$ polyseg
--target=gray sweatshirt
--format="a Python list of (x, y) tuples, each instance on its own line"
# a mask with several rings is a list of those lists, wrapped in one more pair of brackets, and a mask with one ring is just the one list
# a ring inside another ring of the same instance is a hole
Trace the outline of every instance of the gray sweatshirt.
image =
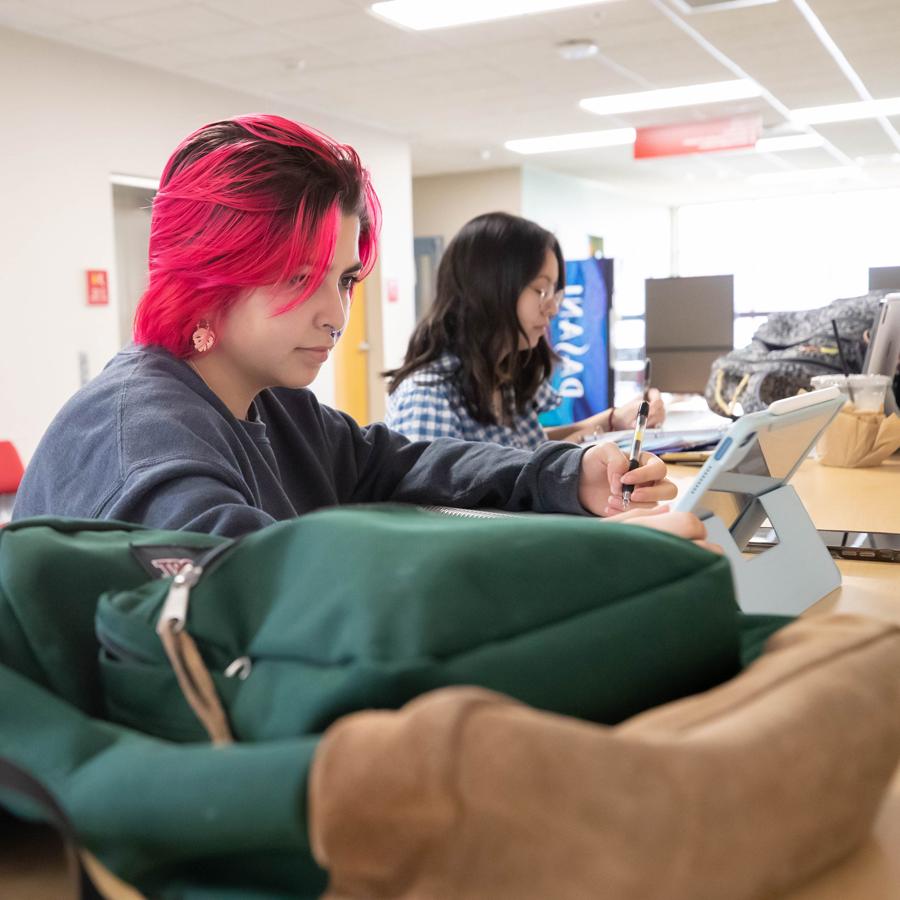
[(48, 428), (27, 468), (13, 511), (14, 520), (39, 515), (116, 519), (159, 527), (237, 536), (322, 507), (383, 501), (586, 514), (576, 495), (582, 450), (565, 443), (549, 442), (533, 453), (494, 445), (447, 439), (413, 443), (379, 422), (361, 429), (350, 417), (318, 403), (311, 391), (276, 388), (262, 391), (254, 400), (247, 420), (238, 420), (187, 364), (160, 348), (131, 346), (117, 354), (97, 377), (71, 397)]

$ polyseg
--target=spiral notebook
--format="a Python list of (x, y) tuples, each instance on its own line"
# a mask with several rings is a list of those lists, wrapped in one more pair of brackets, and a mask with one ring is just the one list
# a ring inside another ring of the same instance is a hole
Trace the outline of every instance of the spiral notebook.
[[(703, 429), (645, 429), (642, 450), (657, 454), (680, 451), (696, 451), (713, 449), (727, 430), (727, 425)], [(621, 449), (628, 451), (634, 434), (633, 429), (611, 432), (600, 435), (595, 443), (615, 442)]]
[(515, 513), (496, 510), (474, 509), (470, 509), (442, 506), (418, 506), (417, 508), (423, 511), (434, 512), (453, 517), (464, 518), (484, 519), (497, 518), (512, 518), (528, 514), (526, 513)]

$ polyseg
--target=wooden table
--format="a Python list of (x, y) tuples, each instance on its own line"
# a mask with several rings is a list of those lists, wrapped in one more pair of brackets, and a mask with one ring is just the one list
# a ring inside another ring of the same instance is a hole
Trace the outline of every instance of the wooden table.
[[(845, 469), (826, 467), (807, 459), (791, 481), (818, 529), (900, 532), (900, 459), (896, 455), (880, 466), (866, 469)], [(900, 773), (898, 769), (869, 840), (853, 855), (803, 886), (783, 896), (782, 900), (900, 900)], [(835, 560), (842, 575), (842, 585), (812, 606), (804, 615), (817, 615), (835, 612), (861, 613), (900, 623), (900, 564), (849, 560)], [(698, 468), (671, 466), (669, 475), (682, 492), (698, 473)]]

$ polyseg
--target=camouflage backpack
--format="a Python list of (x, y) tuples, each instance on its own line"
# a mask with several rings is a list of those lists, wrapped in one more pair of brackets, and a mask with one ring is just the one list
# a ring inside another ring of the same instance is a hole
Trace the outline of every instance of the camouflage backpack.
[(757, 330), (748, 346), (732, 351), (714, 362), (705, 391), (706, 402), (714, 413), (733, 417), (766, 408), (771, 402), (811, 388), (811, 378), (816, 375), (843, 372), (831, 320), (837, 321), (843, 353), (851, 372), (860, 372), (865, 358), (865, 334), (873, 325), (884, 291), (875, 291), (863, 296), (836, 300), (824, 307), (806, 311), (773, 313)]

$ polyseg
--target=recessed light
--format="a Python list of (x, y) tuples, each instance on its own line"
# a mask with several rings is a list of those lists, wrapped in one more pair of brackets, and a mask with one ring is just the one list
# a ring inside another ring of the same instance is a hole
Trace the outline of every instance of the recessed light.
[(370, 13), (393, 24), (415, 30), (425, 30), (463, 25), (590, 5), (610, 0), (456, 0), (440, 2), (426, 2), (422, 0), (385, 0), (369, 6)]
[(821, 136), (814, 133), (804, 134), (777, 136), (761, 138), (756, 142), (755, 149), (760, 152), (781, 152), (800, 149), (809, 149), (823, 146), (825, 142)]
[(533, 154), (626, 145), (635, 143), (636, 131), (632, 128), (623, 128), (588, 132), (573, 133), (534, 138), (510, 140), (504, 143), (505, 148), (518, 153), (528, 155)]
[(890, 116), (900, 114), (900, 97), (883, 99), (796, 109), (790, 112), (790, 118), (796, 122), (809, 125), (850, 121), (883, 116)]
[(779, 184), (795, 182), (806, 182), (843, 180), (857, 177), (861, 174), (859, 168), (855, 166), (841, 166), (807, 170), (800, 170), (782, 171), (756, 174), (749, 176), (748, 181), (757, 184)]
[(577, 39), (575, 40), (568, 40), (557, 44), (556, 48), (559, 54), (564, 60), (571, 61), (576, 61), (590, 58), (599, 55), (599, 48), (593, 41)]
[(700, 84), (655, 90), (597, 97), (582, 99), (579, 104), (583, 109), (601, 115), (611, 115), (623, 113), (697, 105), (756, 97), (760, 96), (762, 91), (761, 87), (749, 78), (728, 81)]

